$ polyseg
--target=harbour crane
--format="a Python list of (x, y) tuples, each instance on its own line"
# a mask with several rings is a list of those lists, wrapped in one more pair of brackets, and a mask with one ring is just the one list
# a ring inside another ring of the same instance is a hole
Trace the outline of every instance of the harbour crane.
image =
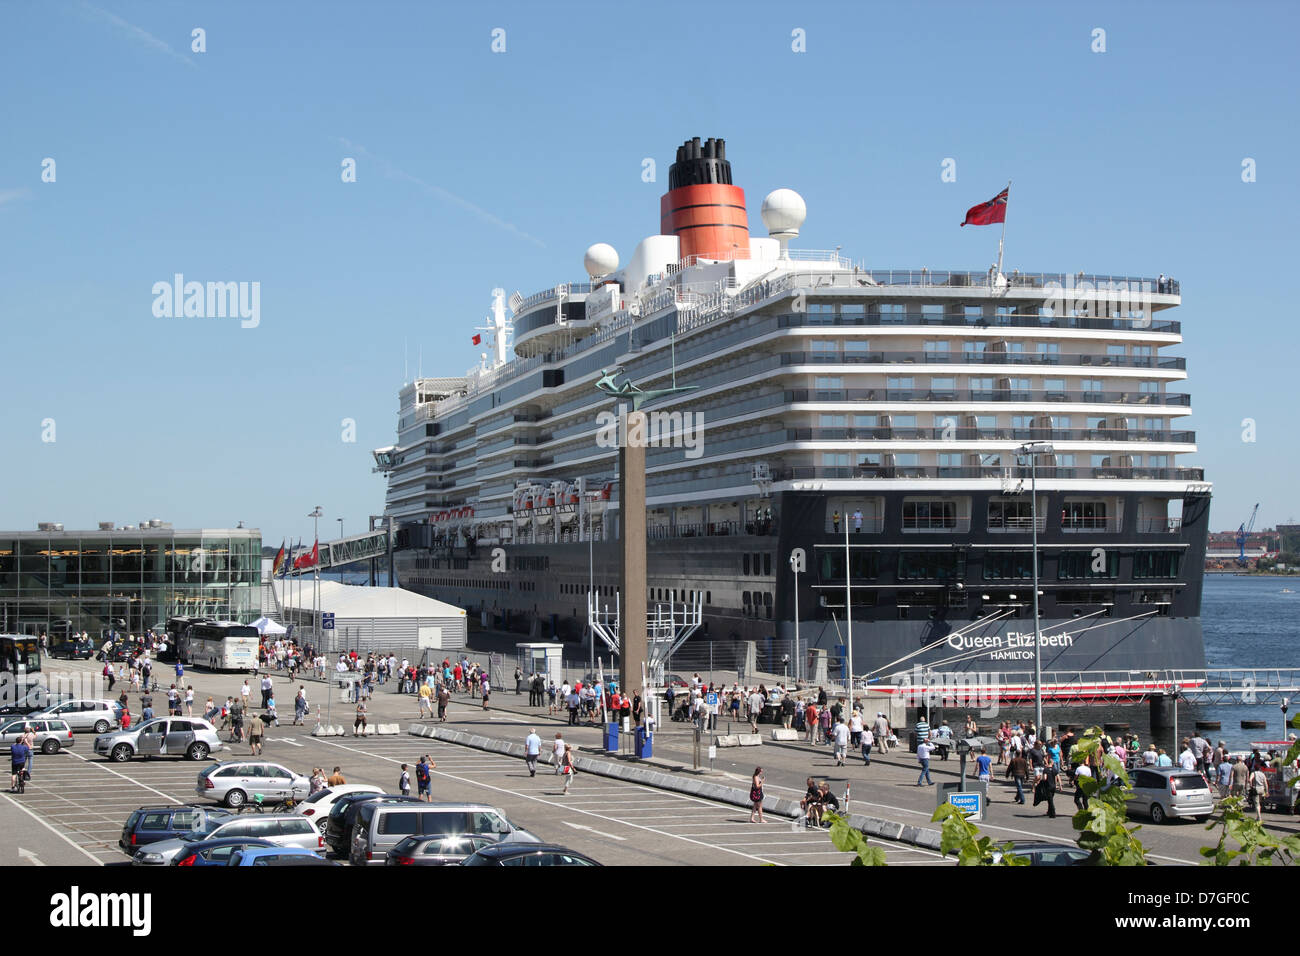
[(1238, 564), (1243, 567), (1246, 566), (1245, 547), (1247, 539), (1253, 528), (1260, 504), (1256, 503), (1247, 522), (1243, 522), (1238, 531), (1236, 538), (1236, 542), (1239, 548)]

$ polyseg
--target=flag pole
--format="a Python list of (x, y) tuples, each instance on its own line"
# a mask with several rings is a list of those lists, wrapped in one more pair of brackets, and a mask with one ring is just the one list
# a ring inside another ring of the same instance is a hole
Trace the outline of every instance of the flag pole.
[(1007, 201), (1002, 224), (1003, 227), (999, 241), (999, 248), (997, 266), (997, 270), (995, 280), (1001, 277), (1002, 273), (1004, 246), (1006, 226), (1006, 216), (1009, 211), (1009, 188), (1012, 182), (1009, 180), (1007, 186)]

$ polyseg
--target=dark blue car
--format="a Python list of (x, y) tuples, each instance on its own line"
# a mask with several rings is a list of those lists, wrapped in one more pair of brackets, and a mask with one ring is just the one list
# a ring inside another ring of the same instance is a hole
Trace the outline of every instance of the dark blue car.
[(180, 866), (227, 866), (232, 854), (251, 848), (270, 848), (278, 845), (266, 840), (246, 837), (240, 838), (232, 838), (198, 841), (188, 845), (176, 858), (173, 865)]
[(174, 840), (197, 828), (202, 817), (229, 816), (229, 811), (219, 807), (184, 805), (142, 807), (132, 812), (124, 825), (118, 846), (129, 856), (133, 857), (142, 846), (165, 840)]

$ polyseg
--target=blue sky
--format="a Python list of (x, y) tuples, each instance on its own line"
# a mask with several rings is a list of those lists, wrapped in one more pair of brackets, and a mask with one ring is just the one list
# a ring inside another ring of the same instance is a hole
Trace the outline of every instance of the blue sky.
[[(1184, 330), (1195, 414), (1177, 425), (1197, 430), (1201, 463), (1216, 486), (1212, 527), (1235, 528), (1258, 500), (1261, 526), (1300, 516), (1292, 480), (1300, 460), (1293, 421), (1298, 334), (1286, 290), (1297, 265), (1297, 11), (1292, 4), (761, 4), (141, 3), (75, 2), (0, 6), (0, 289), (7, 400), (0, 415), (0, 528), (161, 517), (182, 526), (260, 525), (267, 543), (312, 533), (307, 511), (322, 504), (325, 533), (357, 530), (384, 502), (369, 450), (393, 442), (405, 342), (412, 376), (421, 350), (425, 375), (462, 374), (478, 357), (469, 340), (496, 286), (527, 293), (582, 276), (582, 250), (604, 240), (624, 254), (658, 227), (658, 205), (675, 147), (689, 136), (723, 136), (757, 233), (762, 195), (782, 185), (801, 191), (810, 211), (798, 246), (843, 251), (875, 268), (985, 269), (996, 255), (996, 229), (958, 229), (963, 212), (1011, 181), (1007, 269), (1174, 276), (1182, 280)], [(261, 325), (245, 330), (236, 319), (155, 318), (152, 285), (179, 272), (194, 280), (261, 282)], [(342, 158), (357, 158), (357, 183), (341, 183)], [(641, 181), (642, 158), (657, 159), (658, 183)], [(957, 182), (940, 182), (941, 161), (957, 160)], [(1257, 182), (1241, 182), (1244, 158), (1257, 161)], [(1243, 418), (1257, 422), (1257, 442), (1241, 441)], [(191, 52), (193, 28), (206, 30), (206, 52)], [(1105, 29), (1106, 53), (1091, 52), (1093, 29)], [(56, 160), (56, 182), (40, 181), (45, 157)], [(792, 52), (792, 30), (806, 31), (806, 53)], [(356, 442), (342, 441), (342, 419), (356, 420)], [(493, 29), (505, 29), (505, 53), (491, 52)]]

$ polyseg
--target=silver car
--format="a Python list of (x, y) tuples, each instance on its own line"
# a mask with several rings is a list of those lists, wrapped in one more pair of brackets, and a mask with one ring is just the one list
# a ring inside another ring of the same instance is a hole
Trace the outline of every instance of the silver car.
[(207, 768), (198, 775), (196, 793), (203, 797), (211, 798), (231, 808), (238, 808), (250, 801), (280, 803), (290, 800), (303, 800), (310, 792), (310, 779), (278, 764), (257, 760), (220, 763)]
[(65, 720), (74, 731), (92, 731), (96, 734), (103, 734), (120, 726), (121, 706), (115, 701), (96, 699), (73, 699), (48, 708), (40, 713), (31, 715), (35, 717), (51, 717)]
[(46, 754), (53, 754), (64, 748), (71, 748), (74, 743), (73, 733), (65, 720), (39, 717), (27, 717), (7, 721), (0, 728), (0, 751), (9, 751), (12, 746), (23, 734), (28, 726), (34, 731), (36, 738), (34, 749)]
[(212, 724), (201, 718), (160, 717), (149, 720), (136, 727), (97, 736), (94, 745), (95, 752), (117, 762), (125, 762), (136, 756), (182, 756), (191, 760), (204, 760), (210, 753), (226, 749)]
[(248, 838), (265, 840), (278, 846), (297, 847), (315, 850), (323, 847), (323, 838), (308, 819), (293, 813), (268, 814), (214, 815), (205, 819), (200, 827), (178, 838), (156, 842), (140, 848), (133, 857), (133, 866), (169, 865), (191, 844), (207, 840), (234, 838)]
[(1162, 768), (1144, 767), (1133, 772), (1131, 794), (1127, 805), (1128, 811), (1149, 814), (1153, 823), (1161, 824), (1168, 818), (1191, 818), (1203, 820), (1213, 812), (1214, 806), (1213, 796), (1207, 780), (1198, 772), (1176, 768)]

